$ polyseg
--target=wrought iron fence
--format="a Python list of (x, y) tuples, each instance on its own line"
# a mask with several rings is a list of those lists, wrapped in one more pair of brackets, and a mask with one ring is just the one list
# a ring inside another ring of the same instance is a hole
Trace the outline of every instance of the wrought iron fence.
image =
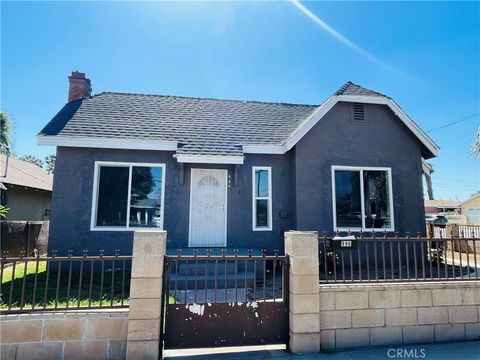
[(240, 254), (239, 250), (233, 249), (231, 254), (227, 254), (227, 249), (191, 249), (191, 254), (184, 254), (180, 248), (175, 255), (167, 255), (165, 263), (165, 277), (166, 293), (169, 299), (169, 303), (176, 304), (226, 303), (278, 301), (284, 301), (288, 296), (286, 290), (288, 258), (284, 256), (280, 256), (278, 251), (274, 251), (274, 255), (267, 256), (265, 251), (255, 251), (259, 253), (254, 256), (254, 250), (243, 250), (245, 254)]
[(97, 256), (90, 256), (85, 249), (82, 256), (73, 256), (73, 252), (69, 251), (67, 256), (57, 256), (55, 250), (49, 257), (25, 257), (23, 251), (19, 257), (8, 257), (8, 253), (4, 252), (0, 260), (0, 278), (1, 282), (0, 297), (0, 313), (15, 313), (41, 311), (111, 308), (123, 308), (128, 307), (130, 283), (131, 262), (132, 256), (120, 256), (117, 250), (113, 256), (105, 256), (102, 249)]
[(354, 240), (343, 244), (348, 246), (342, 247), (341, 240), (336, 240), (326, 235), (319, 237), (319, 263), (320, 283), (396, 282), (429, 281), (471, 280), (478, 280), (480, 275), (480, 238), (458, 237), (454, 238), (414, 237), (388, 237), (386, 233), (378, 238), (373, 233), (370, 237), (361, 232)]

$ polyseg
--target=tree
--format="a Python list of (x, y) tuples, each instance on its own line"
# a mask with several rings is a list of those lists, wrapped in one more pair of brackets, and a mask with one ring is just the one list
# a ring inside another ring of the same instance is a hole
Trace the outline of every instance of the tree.
[(5, 154), (10, 154), (12, 143), (12, 126), (10, 116), (4, 111), (0, 111), (0, 153)]
[(36, 156), (31, 154), (24, 156), (19, 159), (29, 162), (38, 166), (42, 168), (43, 168), (43, 161)]
[(52, 173), (54, 172), (56, 156), (53, 154), (49, 154), (51, 155), (46, 156), (44, 162), (45, 169), (50, 173)]
[(475, 139), (472, 145), (471, 152), (474, 157), (478, 159), (480, 158), (480, 127), (479, 127), (476, 134)]
[(9, 208), (7, 208), (3, 205), (0, 204), (0, 218), (6, 218)]
[(480, 190), (479, 190), (475, 192), (470, 195), (470, 197), (476, 196), (476, 195), (480, 194)]
[(146, 199), (148, 195), (152, 192), (155, 186), (154, 177), (152, 173), (152, 168), (146, 167), (133, 167), (132, 174), (132, 187), (131, 191), (132, 197), (134, 197), (136, 201)]

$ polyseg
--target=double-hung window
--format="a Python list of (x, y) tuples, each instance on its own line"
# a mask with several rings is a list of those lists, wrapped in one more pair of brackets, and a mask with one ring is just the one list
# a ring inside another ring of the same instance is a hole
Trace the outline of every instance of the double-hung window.
[(271, 167), (252, 167), (252, 187), (253, 226), (253, 231), (265, 231), (272, 230), (272, 194), (271, 171)]
[(96, 162), (95, 167), (92, 209), (91, 230), (132, 230), (140, 228), (163, 228), (165, 177), (165, 164), (126, 163), (108, 162)]
[(334, 229), (345, 230), (381, 230), (394, 231), (391, 168), (385, 168), (332, 166), (332, 173), (333, 201), (333, 209)]

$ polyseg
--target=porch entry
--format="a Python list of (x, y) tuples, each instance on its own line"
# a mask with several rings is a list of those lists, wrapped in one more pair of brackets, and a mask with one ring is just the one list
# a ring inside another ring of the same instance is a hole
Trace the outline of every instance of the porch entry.
[(190, 205), (189, 228), (189, 247), (225, 247), (227, 235), (227, 193), (228, 175), (227, 170), (213, 169), (191, 169)]

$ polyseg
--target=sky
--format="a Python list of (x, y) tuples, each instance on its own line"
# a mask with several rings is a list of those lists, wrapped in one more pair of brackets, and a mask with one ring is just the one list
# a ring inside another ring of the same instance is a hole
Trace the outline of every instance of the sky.
[(55, 152), (53, 147), (37, 146), (35, 136), (67, 101), (68, 75), (74, 70), (85, 72), (92, 82), (93, 93), (110, 91), (314, 104), (320, 104), (343, 84), (350, 81), (391, 96), (441, 148), (439, 156), (430, 161), (434, 168), (433, 183), (435, 198), (464, 200), (480, 189), (480, 163), (471, 156), (470, 149), (480, 121), (480, 2), (213, 2), (17, 2), (1, 1), (1, 108), (10, 114), (14, 122), (14, 150), (17, 155), (33, 154), (42, 157)]

